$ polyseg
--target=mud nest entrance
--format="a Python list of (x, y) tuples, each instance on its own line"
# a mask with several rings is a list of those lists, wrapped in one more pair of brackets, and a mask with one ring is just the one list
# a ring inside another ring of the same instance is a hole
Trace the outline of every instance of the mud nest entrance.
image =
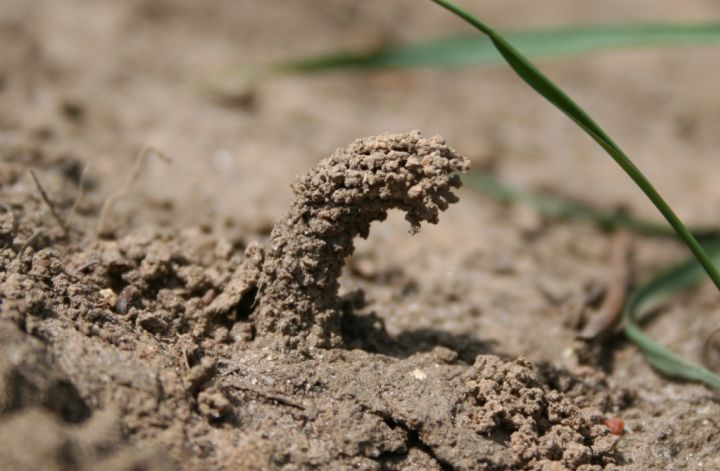
[(341, 148), (311, 171), (299, 177), (293, 185), (295, 198), (286, 217), (273, 228), (269, 246), (263, 252), (257, 279), (259, 289), (258, 306), (254, 316), (258, 336), (268, 337), (288, 348), (336, 347), (342, 344), (340, 327), (341, 303), (338, 293), (339, 279), (345, 258), (353, 253), (355, 237), (367, 238), (372, 221), (384, 221), (389, 210), (396, 208), (404, 211), (412, 234), (419, 232), (421, 222), (438, 223), (438, 213), (459, 200), (452, 190), (462, 185), (458, 173), (469, 169), (469, 161), (446, 145), (444, 139), (438, 136), (427, 139), (415, 131), (410, 133), (386, 134), (357, 140), (346, 148)]

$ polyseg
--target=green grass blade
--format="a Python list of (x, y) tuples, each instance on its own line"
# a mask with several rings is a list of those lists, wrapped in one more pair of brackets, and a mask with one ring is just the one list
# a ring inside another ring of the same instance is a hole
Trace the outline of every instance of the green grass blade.
[[(626, 336), (642, 350), (648, 362), (659, 371), (669, 376), (702, 382), (710, 386), (720, 388), (720, 376), (699, 365), (686, 360), (654, 341), (643, 332), (637, 323), (642, 320), (643, 315), (654, 309), (677, 292), (697, 284), (704, 279), (704, 271), (694, 257), (670, 269), (639, 288), (631, 294), (623, 312), (623, 325)], [(640, 233), (659, 236), (676, 237), (675, 232), (668, 226), (633, 218), (629, 216), (606, 212), (572, 201), (512, 188), (488, 174), (478, 171), (472, 171), (465, 175), (464, 182), (468, 187), (481, 191), (502, 201), (526, 203), (534, 207), (544, 214), (557, 218), (590, 220), (604, 227), (611, 228), (625, 227)], [(706, 247), (707, 253), (714, 263), (720, 263), (720, 231), (713, 229), (702, 229), (697, 231), (707, 240)]]
[[(648, 362), (659, 371), (669, 376), (689, 380), (702, 382), (713, 387), (720, 388), (720, 376), (699, 365), (682, 358), (653, 340), (644, 333), (638, 324), (644, 315), (656, 308), (677, 292), (697, 284), (703, 280), (705, 272), (694, 257), (661, 274), (637, 289), (631, 294), (623, 312), (623, 328), (628, 338), (642, 350)], [(471, 188), (503, 201), (525, 203), (534, 207), (544, 214), (557, 218), (590, 220), (604, 227), (611, 228), (624, 227), (644, 234), (669, 237), (676, 237), (675, 232), (668, 226), (596, 209), (583, 204), (563, 199), (516, 189), (509, 186), (487, 173), (474, 170), (464, 176), (464, 183)], [(701, 229), (697, 231), (706, 241), (706, 250), (713, 263), (720, 263), (720, 231), (716, 229)]]
[[(704, 272), (697, 260), (693, 258), (672, 268), (640, 287), (632, 293), (625, 307), (623, 314), (623, 323), (625, 335), (642, 350), (648, 362), (655, 368), (668, 376), (702, 382), (710, 386), (720, 389), (720, 376), (702, 366), (686, 360), (654, 341), (643, 332), (638, 324), (643, 315), (655, 308), (673, 294), (681, 290), (697, 284), (704, 279)], [(720, 238), (707, 243), (707, 252), (714, 263), (720, 263)]]
[[(554, 28), (539, 30), (508, 32), (503, 36), (528, 58), (545, 58), (587, 53), (605, 50), (636, 47), (701, 45), (720, 44), (720, 22), (696, 24), (652, 24), (596, 25)], [(278, 69), (299, 72), (319, 72), (351, 68), (369, 69), (392, 68), (437, 68), (460, 67), (503, 63), (503, 58), (489, 38), (475, 35), (464, 35), (440, 38), (384, 48), (372, 52), (335, 54), (305, 59), (280, 65)]]
[[(604, 229), (613, 229), (624, 228), (643, 235), (677, 238), (676, 232), (668, 225), (642, 219), (623, 213), (602, 210), (583, 203), (567, 199), (515, 188), (506, 184), (489, 173), (477, 170), (472, 170), (462, 176), (465, 186), (502, 201), (512, 203), (523, 203), (533, 207), (544, 215), (565, 220), (581, 220), (593, 222)], [(720, 229), (714, 228), (701, 227), (694, 228), (692, 232), (701, 240), (713, 238), (720, 238)]]
[(652, 202), (696, 257), (718, 289), (720, 289), (720, 273), (717, 268), (711, 261), (699, 243), (644, 175), (625, 154), (620, 148), (585, 111), (548, 78), (542, 73), (499, 34), (473, 16), (446, 0), (431, 0), (469, 23), (488, 36), (500, 53), (520, 77), (537, 92), (562, 111), (598, 143), (632, 179)]

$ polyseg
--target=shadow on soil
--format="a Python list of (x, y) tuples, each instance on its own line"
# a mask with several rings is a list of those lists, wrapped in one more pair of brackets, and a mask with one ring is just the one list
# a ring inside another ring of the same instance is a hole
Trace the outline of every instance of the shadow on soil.
[(406, 358), (418, 353), (431, 351), (438, 347), (443, 347), (456, 353), (458, 359), (471, 365), (477, 356), (483, 354), (492, 354), (505, 359), (510, 357), (497, 349), (497, 342), (493, 340), (481, 340), (469, 335), (452, 333), (440, 330), (423, 328), (404, 331), (393, 337), (387, 332), (383, 319), (373, 312), (360, 314), (347, 312), (343, 315), (342, 328), (344, 342), (349, 349), (361, 349), (369, 352), (382, 354), (398, 358)]

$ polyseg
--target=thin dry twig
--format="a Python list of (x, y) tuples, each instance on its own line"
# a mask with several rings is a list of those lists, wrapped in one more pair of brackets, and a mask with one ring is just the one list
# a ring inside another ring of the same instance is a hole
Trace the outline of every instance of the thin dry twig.
[(707, 368), (711, 370), (715, 371), (717, 367), (717, 357), (714, 362), (712, 356), (713, 345), (713, 341), (716, 336), (720, 333), (720, 326), (711, 331), (706, 338), (703, 345), (703, 351), (702, 355), (703, 365)]
[(68, 227), (59, 215), (56, 210), (54, 205), (50, 199), (42, 186), (33, 170), (29, 170), (30, 173), (40, 194), (42, 199), (47, 206), (50, 210), (53, 217), (62, 230), (63, 237), (67, 239), (69, 235)]
[(16, 255), (16, 258), (20, 258), (26, 249), (42, 234), (42, 230), (38, 229), (23, 243)]
[(129, 178), (122, 188), (107, 198), (104, 203), (101, 210), (98, 222), (97, 233), (99, 236), (105, 232), (106, 219), (116, 200), (127, 194), (130, 190), (133, 184), (140, 176), (145, 166), (147, 159), (151, 156), (155, 156), (167, 163), (171, 163), (171, 159), (160, 151), (150, 146), (145, 146), (139, 153), (136, 159), (134, 168)]
[(189, 371), (191, 368), (189, 356), (187, 349), (183, 348), (182, 352), (183, 354), (184, 363), (187, 370)]
[(77, 268), (76, 271), (77, 273), (81, 273), (90, 268), (96, 265), (98, 265), (102, 263), (101, 261), (95, 258), (94, 258)]
[(91, 164), (87, 163), (84, 167), (78, 181), (78, 193), (68, 216), (67, 221), (68, 226), (71, 227), (72, 225), (72, 221), (76, 213), (76, 211), (84, 195), (84, 183)]
[(305, 410), (305, 406), (301, 402), (297, 401), (286, 395), (278, 393), (260, 390), (260, 389), (247, 386), (237, 385), (235, 384), (230, 387), (243, 391), (252, 393), (264, 398), (274, 401), (287, 406), (296, 408), (300, 410)]
[(610, 333), (618, 323), (627, 295), (630, 278), (630, 270), (629, 257), (631, 249), (631, 240), (630, 233), (625, 230), (619, 230), (613, 237), (610, 254), (611, 275), (601, 307), (593, 314), (582, 332), (577, 336), (581, 339), (589, 340), (601, 338)]

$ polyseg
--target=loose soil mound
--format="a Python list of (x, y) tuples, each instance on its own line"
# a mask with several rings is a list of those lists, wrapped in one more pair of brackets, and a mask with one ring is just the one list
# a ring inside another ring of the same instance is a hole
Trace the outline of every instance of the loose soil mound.
[[(253, 244), (245, 252), (192, 229), (176, 236), (154, 232), (133, 233), (117, 239), (89, 240), (72, 230), (67, 241), (30, 179), (22, 177), (22, 163), (8, 163), (5, 171), (16, 176), (0, 189), (4, 202), (0, 276), (2, 356), (2, 424), (4, 461), (14, 468), (95, 469), (113, 464), (121, 469), (156, 469), (157, 463), (186, 469), (213, 468), (273, 469), (322, 466), (331, 469), (536, 469), (551, 462), (566, 469), (597, 469), (616, 461), (613, 438), (603, 424), (603, 413), (564, 396), (528, 362), (507, 363), (494, 356), (480, 356), (473, 366), (462, 363), (451, 349), (441, 348), (403, 358), (359, 350), (291, 349), (288, 342), (267, 341), (272, 335), (285, 336), (288, 332), (262, 332), (263, 322), (255, 318), (256, 305), (278, 302), (277, 286), (259, 288), (279, 261), (293, 265), (304, 259), (306, 245), (284, 252), (265, 252), (264, 277), (257, 276), (263, 251)], [(356, 193), (360, 220), (352, 212), (322, 226), (331, 234), (343, 234), (340, 256), (350, 254), (353, 236), (367, 234), (371, 220), (382, 219), (389, 206), (404, 205), (413, 224), (422, 219), (437, 222), (437, 211), (454, 200), (448, 191), (451, 172), (466, 165), (437, 139), (427, 141), (416, 134), (358, 141), (350, 154), (368, 156), (349, 166), (372, 160), (398, 174), (418, 168), (429, 180), (405, 178), (375, 185), (344, 165), (341, 152), (318, 168), (342, 168), (343, 182), (318, 171), (299, 181), (325, 181), (352, 194), (349, 174), (368, 189)], [(336, 335), (351, 345), (369, 335), (393, 343), (384, 329), (363, 330), (365, 315), (337, 298), (337, 278), (329, 280), (320, 302), (310, 296), (314, 291), (285, 285), (289, 300), (303, 295), (313, 309), (332, 305), (338, 318)], [(269, 243), (292, 246), (305, 238), (293, 238), (288, 221), (302, 221), (309, 194), (318, 212), (309, 220), (315, 228), (327, 207), (333, 216), (337, 191), (313, 192), (306, 183), (292, 213)], [(40, 180), (69, 179), (50, 165)], [(334, 277), (339, 275), (342, 257), (332, 260)], [(43, 427), (43, 435), (30, 434), (35, 427)], [(70, 194), (57, 200), (72, 202)]]

